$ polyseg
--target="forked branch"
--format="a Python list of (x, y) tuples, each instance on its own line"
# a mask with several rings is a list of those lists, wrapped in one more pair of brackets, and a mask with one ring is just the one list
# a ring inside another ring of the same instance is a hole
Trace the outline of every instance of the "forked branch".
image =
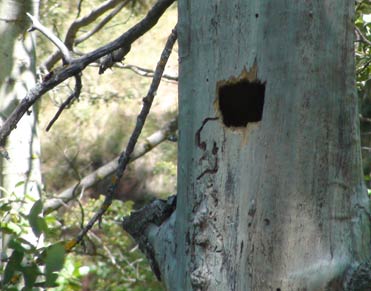
[(32, 26), (31, 27), (28, 31), (38, 30), (39, 31), (51, 41), (59, 50), (62, 55), (64, 60), (66, 64), (70, 64), (72, 62), (72, 58), (69, 50), (66, 46), (57, 36), (53, 34), (53, 32), (41, 24), (40, 21), (29, 13), (26, 13), (29, 18), (30, 18), (32, 22)]
[(41, 96), (55, 87), (67, 79), (81, 72), (87, 66), (102, 57), (118, 49), (132, 44), (137, 39), (153, 27), (157, 22), (161, 16), (174, 1), (175, 0), (158, 0), (143, 19), (118, 38), (110, 43), (99, 48), (94, 51), (72, 61), (69, 65), (63, 67), (58, 70), (47, 79), (42, 82), (37, 84), (27, 93), (25, 97), (5, 121), (0, 128), (0, 145), (5, 145), (5, 139), (16, 126), (19, 121), (27, 111)]

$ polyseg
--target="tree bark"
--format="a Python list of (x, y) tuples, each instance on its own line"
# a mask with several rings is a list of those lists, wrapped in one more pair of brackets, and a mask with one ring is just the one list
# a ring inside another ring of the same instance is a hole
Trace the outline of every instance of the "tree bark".
[[(0, 126), (9, 115), (26, 95), (29, 89), (35, 85), (35, 41), (31, 34), (27, 33), (30, 24), (26, 16), (26, 11), (37, 16), (39, 1), (24, 0), (10, 1), (5, 0), (0, 3), (0, 37), (1, 41), (0, 50), (1, 59), (0, 82)], [(19, 212), (27, 214), (35, 200), (40, 199), (41, 176), (40, 165), (40, 143), (37, 128), (37, 110), (35, 106), (20, 121), (15, 129), (7, 139), (5, 147), (9, 155), (9, 160), (0, 157), (0, 186), (4, 188), (0, 192), (0, 197), (6, 197), (10, 192), (15, 194), (11, 198), (16, 198), (23, 202), (19, 204)], [(30, 228), (26, 239), (36, 244), (37, 240)], [(2, 243), (0, 250), (6, 251), (6, 238), (2, 236)]]
[[(303, 1), (213, 1), (179, 0), (180, 92), (178, 194), (175, 228), (177, 249), (175, 258), (178, 264), (170, 290), (341, 290), (344, 271), (353, 263), (365, 260), (369, 255), (370, 235), (369, 204), (363, 181), (361, 162), (357, 100), (355, 90), (353, 54), (353, 2), (347, 0)], [(262, 89), (258, 97), (264, 100), (262, 109), (247, 101), (256, 90), (251, 83)], [(252, 117), (251, 123), (239, 114), (241, 107), (251, 107), (240, 114)], [(233, 126), (233, 118), (242, 119), (243, 126)], [(257, 121), (253, 118), (258, 110), (263, 110), (261, 120)], [(226, 90), (239, 84), (246, 86), (230, 91)]]
[[(180, 101), (179, 132), (178, 189), (176, 210), (171, 214), (159, 209), (157, 214), (147, 209), (149, 217), (135, 235), (150, 255), (151, 263), (169, 290), (327, 290), (370, 290), (370, 218), (369, 199), (363, 182), (357, 101), (354, 78), (353, 17), (354, 2), (345, 0), (303, 1), (244, 1), (238, 0), (218, 1), (179, 0), (179, 57), (180, 63), (179, 86)], [(151, 217), (163, 217), (164, 223), (151, 222)]]

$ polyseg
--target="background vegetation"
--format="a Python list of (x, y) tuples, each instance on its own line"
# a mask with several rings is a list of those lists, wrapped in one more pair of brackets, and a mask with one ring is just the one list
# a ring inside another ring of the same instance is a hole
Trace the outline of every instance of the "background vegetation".
[[(78, 101), (65, 111), (48, 133), (45, 129), (61, 104), (74, 88), (73, 82), (66, 82), (42, 98), (39, 110), (42, 155), (43, 193), (46, 200), (55, 196), (69, 186), (94, 170), (115, 158), (124, 150), (140, 109), (142, 101), (148, 90), (152, 78), (141, 76), (129, 69), (117, 68), (109, 69), (102, 75), (98, 75), (98, 66), (91, 66), (84, 71), (82, 91)], [(98, 227), (91, 231), (82, 244), (67, 255), (63, 253), (61, 263), (50, 267), (59, 273), (56, 285), (52, 279), (46, 285), (52, 290), (162, 290), (162, 285), (154, 276), (144, 257), (130, 237), (121, 228), (122, 217), (129, 214), (132, 209), (138, 207), (156, 197), (166, 197), (175, 193), (176, 183), (176, 142), (168, 141), (153, 149), (145, 156), (129, 166), (114, 202)], [(9, 246), (20, 251), (29, 261), (28, 271), (24, 265), (25, 258), (14, 258), (9, 260), (5, 272), (6, 290), (16, 290), (25, 284), (27, 290), (32, 290), (32, 284), (23, 281), (33, 282), (33, 276), (27, 273), (35, 273), (39, 270), (34, 264), (34, 256), (44, 252), (52, 261), (58, 259), (58, 243), (73, 239), (81, 228), (100, 206), (110, 181), (110, 176), (80, 195), (80, 199), (42, 218), (46, 224), (42, 227), (35, 221), (33, 226), (45, 235), (45, 247), (37, 250), (20, 240), (21, 233), (33, 223), (28, 215), (20, 216), (16, 209), (11, 208), (14, 200), (3, 201), (0, 214), (4, 223), (7, 216), (12, 218), (1, 225), (3, 231), (13, 234), (14, 242)], [(168, 36), (177, 21), (175, 4), (165, 14), (154, 28), (135, 43), (123, 63), (154, 70)], [(80, 18), (104, 2), (99, 0), (87, 1), (67, 1), (47, 0), (40, 4), (40, 21), (62, 39), (71, 23), (78, 17), (78, 6), (81, 2)], [(77, 46), (76, 53), (86, 53), (116, 38), (141, 19), (154, 1), (132, 1), (97, 34)], [(142, 140), (163, 126), (177, 115), (177, 82), (164, 80), (160, 87), (142, 135)], [(37, 66), (41, 65), (46, 58), (55, 51), (55, 47), (38, 32), (37, 37)], [(176, 48), (166, 67), (166, 74), (177, 76), (177, 54)], [(40, 208), (36, 203), (31, 214), (40, 219)], [(83, 30), (88, 32), (103, 16)], [(48, 252), (47, 245), (56, 246), (54, 250)], [(39, 79), (46, 74), (41, 69)]]

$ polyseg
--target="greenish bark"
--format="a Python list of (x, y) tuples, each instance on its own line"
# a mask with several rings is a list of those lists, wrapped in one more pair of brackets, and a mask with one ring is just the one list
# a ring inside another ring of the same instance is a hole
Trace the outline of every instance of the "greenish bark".
[[(353, 2), (345, 0), (303, 1), (243, 1), (239, 0), (216, 1), (179, 0), (180, 111), (179, 124), (180, 130), (179, 149), (177, 209), (171, 220), (175, 218), (174, 253), (175, 269), (171, 271), (165, 266), (163, 272), (165, 282), (170, 290), (342, 290), (344, 272), (353, 264), (366, 260), (369, 256), (370, 235), (369, 204), (362, 174), (357, 102), (355, 90), (353, 54)], [(246, 126), (231, 126), (222, 110), (227, 110), (232, 120), (258, 115), (259, 108), (245, 100), (252, 94), (265, 95), (261, 121), (249, 121)], [(242, 89), (225, 93), (222, 88), (238, 84), (246, 84)], [(264, 94), (251, 87), (253, 82), (263, 87)]]

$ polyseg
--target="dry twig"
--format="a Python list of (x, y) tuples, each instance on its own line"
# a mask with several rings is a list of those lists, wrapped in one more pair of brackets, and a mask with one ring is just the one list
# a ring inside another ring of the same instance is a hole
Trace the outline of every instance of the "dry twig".
[(46, 126), (46, 131), (49, 131), (52, 126), (59, 117), (63, 110), (68, 106), (73, 103), (73, 101), (79, 98), (81, 92), (82, 84), (81, 78), (81, 74), (77, 74), (76, 76), (75, 74), (75, 88), (73, 93), (63, 102), (55, 115), (49, 123), (47, 127)]
[(175, 27), (168, 39), (159, 61), (157, 65), (153, 79), (147, 95), (143, 99), (143, 105), (141, 111), (138, 115), (136, 124), (125, 151), (121, 155), (119, 159), (119, 164), (112, 182), (104, 201), (99, 209), (90, 220), (84, 228), (79, 233), (74, 241), (69, 244), (69, 249), (73, 248), (76, 244), (80, 243), (86, 234), (103, 215), (112, 203), (113, 196), (117, 188), (119, 182), (130, 160), (130, 157), (135, 147), (135, 145), (144, 125), (146, 118), (149, 112), (154, 98), (161, 80), (162, 75), (174, 44), (177, 38), (177, 32)]
[(72, 62), (72, 58), (69, 50), (63, 42), (50, 30), (41, 24), (39, 20), (30, 14), (26, 13), (29, 18), (30, 18), (32, 22), (32, 26), (31, 27), (28, 31), (30, 32), (34, 30), (38, 30), (39, 31), (49, 39), (59, 50), (63, 57), (65, 63), (68, 64)]

